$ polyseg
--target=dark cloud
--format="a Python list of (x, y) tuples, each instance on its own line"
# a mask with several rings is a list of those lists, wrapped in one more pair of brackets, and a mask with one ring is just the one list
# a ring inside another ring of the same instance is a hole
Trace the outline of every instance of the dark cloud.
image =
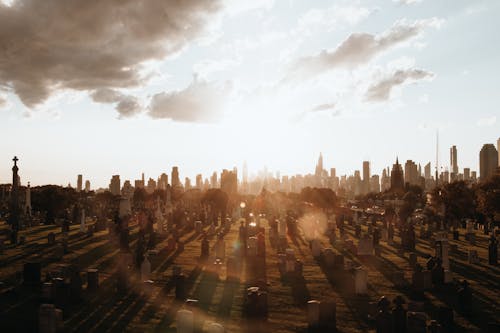
[(334, 109), (337, 106), (333, 103), (325, 103), (327, 104), (322, 104), (318, 105), (311, 109), (311, 112), (317, 112)]
[(331, 51), (324, 50), (320, 53), (316, 55), (306, 57), (299, 59), (292, 67), (288, 79), (292, 79), (299, 80), (318, 75), (326, 71), (341, 67), (350, 68), (354, 68), (366, 63), (382, 52), (409, 40), (419, 35), (426, 26), (438, 26), (441, 22), (435, 18), (428, 20), (422, 20), (411, 23), (400, 21), (393, 25), (390, 29), (383, 33), (378, 35), (374, 35), (367, 33), (353, 33), (335, 49)]
[(131, 117), (141, 112), (142, 112), (142, 108), (138, 101), (135, 97), (131, 96), (126, 96), (120, 100), (116, 106), (116, 110), (117, 110), (120, 116), (120, 118), (126, 118)]
[(135, 86), (143, 82), (145, 78), (141, 72), (143, 61), (163, 58), (179, 50), (198, 36), (213, 15), (220, 7), (220, 1), (208, 0), (204, 1), (194, 0), (174, 1), (156, 0), (104, 0), (100, 1), (78, 0), (17, 0), (9, 7), (0, 5), (0, 88), (12, 89), (26, 106), (32, 107), (44, 101), (55, 91), (59, 89), (93, 90), (107, 88), (121, 88)]
[(93, 91), (90, 95), (94, 102), (101, 103), (117, 103), (115, 107), (119, 114), (119, 118), (126, 118), (131, 117), (143, 111), (139, 103), (137, 98), (133, 96), (123, 94), (115, 90), (107, 88), (104, 88)]
[(433, 73), (424, 70), (416, 69), (409, 69), (405, 70), (399, 70), (395, 72), (390, 76), (383, 79), (377, 82), (370, 86), (365, 95), (365, 101), (384, 101), (389, 99), (393, 88), (402, 85), (406, 83), (413, 82), (425, 79), (430, 79), (434, 77)]
[(96, 90), (95, 91), (91, 93), (91, 97), (95, 102), (100, 103), (113, 103), (118, 102), (122, 99), (124, 95), (117, 91), (112, 89), (107, 88), (104, 88)]
[(232, 88), (231, 83), (224, 83), (222, 86), (216, 83), (199, 80), (195, 77), (192, 83), (184, 90), (172, 92), (165, 92), (154, 95), (151, 101), (148, 113), (152, 118), (159, 119), (161, 118), (184, 122), (214, 122), (222, 115), (224, 107)]

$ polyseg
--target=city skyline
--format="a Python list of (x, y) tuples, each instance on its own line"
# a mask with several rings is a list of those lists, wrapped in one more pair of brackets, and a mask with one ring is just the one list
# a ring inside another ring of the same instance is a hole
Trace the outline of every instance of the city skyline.
[[(379, 174), (399, 156), (400, 160), (435, 164), (435, 132), (440, 132), (440, 165), (449, 167), (448, 149), (455, 145), (458, 150), (458, 167), (479, 170), (479, 152), (485, 143), (495, 143), (498, 137), (498, 86), (500, 50), (495, 42), (500, 4), (495, 1), (452, 1), (445, 6), (432, 1), (313, 1), (300, 3), (295, 1), (214, 1), (169, 8), (178, 14), (172, 26), (146, 7), (136, 13), (128, 1), (121, 10), (104, 4), (89, 6), (85, 13), (70, 15), (73, 7), (65, 7), (55, 0), (48, 14), (53, 23), (49, 30), (35, 13), (46, 10), (41, 2), (3, 1), (0, 7), (0, 17), (11, 18), (0, 21), (0, 28), (10, 33), (0, 36), (0, 45), (8, 45), (7, 52), (0, 54), (0, 119), (4, 144), (0, 153), (0, 184), (10, 180), (10, 161), (15, 154), (23, 163), (22, 179), (35, 185), (76, 183), (75, 175), (82, 174), (96, 187), (106, 187), (112, 175), (119, 174), (125, 179), (135, 179), (142, 173), (156, 176), (176, 165), (193, 181), (199, 172), (208, 178), (214, 170), (239, 167), (247, 160), (250, 175), (264, 168), (289, 175), (310, 173), (319, 152), (325, 155), (325, 166), (337, 168), (337, 174), (349, 174), (362, 169), (362, 161), (370, 161), (371, 172)], [(96, 20), (96, 37), (84, 29), (87, 15)], [(149, 22), (148, 38), (141, 38), (143, 22)], [(33, 29), (16, 30), (18, 22)], [(108, 16), (118, 17), (117, 21), (105, 20)]]

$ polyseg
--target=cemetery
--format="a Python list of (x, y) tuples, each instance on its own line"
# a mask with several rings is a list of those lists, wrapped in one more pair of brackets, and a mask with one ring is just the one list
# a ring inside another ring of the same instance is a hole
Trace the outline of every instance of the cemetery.
[[(485, 234), (469, 224), (454, 230), (430, 230), (430, 237), (420, 237), (416, 231), (384, 219), (353, 222), (351, 216), (316, 212), (297, 219), (292, 216), (250, 215), (215, 220), (203, 219), (191, 223), (185, 217), (176, 222), (157, 211), (153, 220), (139, 212), (132, 214), (129, 208), (121, 207), (119, 222), (109, 219), (101, 228), (96, 218), (79, 214), (76, 223), (29, 226), (18, 232), (23, 242), (13, 243), (3, 236), (0, 251), (0, 296), (2, 329), (32, 332), (310, 332), (357, 332), (362, 331), (395, 332), (446, 332), (499, 332), (498, 312), (500, 303), (497, 229)], [(8, 234), (8, 226), (3, 220), (0, 224), (2, 235)], [(326, 227), (319, 222), (318, 214), (328, 222)], [(383, 230), (392, 230), (390, 238)]]

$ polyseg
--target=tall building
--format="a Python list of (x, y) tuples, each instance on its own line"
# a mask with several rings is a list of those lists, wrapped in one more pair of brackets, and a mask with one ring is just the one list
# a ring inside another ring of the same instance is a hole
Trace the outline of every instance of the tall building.
[(393, 191), (404, 191), (404, 181), (405, 183), (402, 166), (399, 163), (397, 158), (395, 163), (392, 168), (391, 173), (391, 188), (389, 188)]
[(191, 189), (191, 181), (189, 177), (185, 177), (185, 184), (184, 186), (186, 191), (190, 189)]
[(372, 175), (370, 179), (370, 188), (369, 192), (378, 193), (380, 192), (380, 179), (378, 175)]
[(431, 164), (429, 161), (424, 167), (424, 176), (426, 180), (427, 180), (431, 179), (432, 175), (431, 177)]
[(480, 181), (484, 181), (495, 173), (498, 165), (498, 152), (493, 144), (484, 144), (480, 152)]
[(166, 190), (168, 185), (168, 175), (166, 173), (162, 173), (159, 178), (158, 182), (158, 186), (157, 187), (162, 190)]
[(80, 173), (77, 177), (77, 187), (76, 191), (79, 192), (81, 192), (82, 191), (83, 179), (82, 175)]
[(148, 181), (147, 185), (146, 190), (148, 193), (152, 193), (156, 190), (157, 186), (157, 185), (156, 181), (152, 178), (149, 178)]
[(464, 168), (463, 175), (463, 180), (465, 181), (469, 181), (471, 177), (470, 174), (470, 168)]
[(498, 157), (498, 166), (500, 166), (500, 137), (497, 141), (497, 145)]
[(90, 187), (91, 185), (89, 180), (86, 180), (85, 183), (85, 192), (89, 192), (91, 190)]
[(406, 183), (408, 183), (412, 185), (418, 185), (419, 183), (419, 179), (418, 168), (416, 164), (416, 163), (411, 160), (407, 160), (405, 164), (404, 177), (405, 184)]
[(458, 168), (457, 155), (457, 149), (455, 145), (453, 145), (450, 149), (450, 159), (451, 173), (455, 175), (451, 177), (457, 176), (459, 172)]
[(181, 185), (179, 177), (178, 167), (177, 166), (173, 166), (175, 167), (172, 167), (171, 178), (171, 185), (173, 188), (178, 187), (182, 186)]
[(211, 188), (217, 188), (218, 186), (218, 181), (217, 172), (214, 171), (210, 179), (210, 184)]
[(370, 192), (370, 162), (368, 161), (363, 161), (363, 193), (367, 193)]
[(237, 173), (234, 171), (230, 171), (226, 169), (224, 169), (222, 173), (220, 178), (221, 190), (225, 192), (229, 195), (232, 195), (237, 194)]
[(198, 174), (196, 177), (196, 188), (202, 190), (203, 186), (203, 179), (201, 174)]
[(120, 195), (121, 184), (120, 183), (120, 176), (118, 175), (113, 175), (110, 182), (109, 188), (110, 192), (114, 195)]

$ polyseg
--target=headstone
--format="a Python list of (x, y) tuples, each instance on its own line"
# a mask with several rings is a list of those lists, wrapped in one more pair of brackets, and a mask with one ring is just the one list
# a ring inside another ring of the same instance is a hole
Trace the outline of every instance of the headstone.
[(54, 245), (55, 243), (56, 238), (54, 233), (53, 232), (49, 232), (51, 233), (48, 233), (47, 237), (48, 245)]
[(39, 308), (38, 321), (38, 332), (43, 333), (55, 333), (62, 328), (62, 311), (58, 309), (52, 304), (41, 304)]
[(360, 267), (354, 270), (354, 286), (355, 294), (367, 294), (367, 280), (368, 276), (367, 275), (367, 271), (361, 267)]
[(407, 333), (427, 333), (427, 326), (426, 322), (427, 318), (425, 313), (421, 312), (416, 312), (408, 311), (407, 314)]
[(432, 288), (432, 275), (431, 271), (427, 270), (423, 270), (425, 271), (422, 271), (423, 281), (423, 287), (426, 291), (427, 290)]
[(207, 238), (206, 237), (202, 239), (201, 246), (201, 259), (207, 259), (209, 256), (209, 251), (210, 247), (209, 246), (209, 242)]
[(258, 241), (257, 237), (253, 236), (248, 238), (248, 249), (247, 254), (251, 256), (257, 256), (258, 250)]
[(311, 250), (313, 257), (317, 258), (320, 257), (322, 249), (320, 241), (317, 239), (313, 239), (311, 242)]
[(41, 282), (41, 266), (40, 262), (28, 262), (24, 264), (23, 269), (23, 283), (26, 285), (39, 285)]
[(194, 331), (194, 319), (193, 312), (189, 310), (183, 309), (177, 311), (176, 319), (177, 333), (193, 333)]
[(448, 240), (446, 239), (441, 239), (436, 241), (435, 247), (435, 251), (436, 257), (440, 258), (442, 263), (442, 265), (445, 270), (449, 270), (450, 269), (449, 256), (449, 251)]
[(412, 269), (414, 269), (417, 263), (417, 254), (413, 252), (409, 253), (409, 264)]
[(284, 219), (280, 219), (278, 223), (278, 231), (279, 237), (286, 237), (286, 220)]
[(490, 238), (488, 248), (488, 261), (489, 265), (497, 265), (498, 259), (498, 240), (492, 235)]
[(369, 256), (373, 255), (374, 250), (373, 243), (372, 239), (368, 236), (365, 236), (360, 239), (358, 243), (357, 254), (359, 256)]
[(225, 333), (225, 331), (224, 326), (218, 323), (210, 323), (208, 326), (207, 333)]
[(325, 262), (326, 266), (330, 268), (334, 266), (335, 264), (335, 254), (332, 248), (327, 248), (323, 250), (323, 255)]
[(86, 224), (85, 209), (83, 209), (81, 210), (80, 223), (80, 230), (79, 228), (80, 233), (85, 233), (86, 231)]
[(479, 258), (477, 252), (477, 250), (470, 248), (468, 250), (468, 263), (471, 264), (478, 264), (479, 262)]
[(203, 229), (202, 221), (195, 221), (195, 230), (197, 233), (201, 233)]
[(453, 332), (454, 330), (454, 318), (453, 309), (449, 307), (445, 306), (440, 306), (438, 309), (438, 321), (445, 332)]
[(99, 286), (99, 282), (98, 271), (97, 269), (88, 269), (87, 272), (87, 290), (97, 290)]
[(307, 311), (308, 325), (310, 329), (313, 329), (319, 327), (320, 319), (320, 302), (316, 300), (311, 300), (307, 302)]
[(151, 270), (151, 264), (148, 259), (148, 258), (147, 254), (144, 258), (144, 260), (141, 265), (141, 280), (144, 281), (150, 280)]
[(225, 242), (223, 239), (219, 239), (216, 243), (215, 250), (215, 255), (217, 259), (225, 260)]
[(185, 283), (186, 285), (186, 279), (185, 277), (182, 273), (174, 277), (175, 285), (175, 298), (178, 300), (185, 300), (187, 295), (186, 294), (186, 288)]
[(55, 292), (55, 288), (53, 283), (51, 282), (44, 282), (42, 286), (42, 300), (48, 303), (52, 303), (54, 299)]

